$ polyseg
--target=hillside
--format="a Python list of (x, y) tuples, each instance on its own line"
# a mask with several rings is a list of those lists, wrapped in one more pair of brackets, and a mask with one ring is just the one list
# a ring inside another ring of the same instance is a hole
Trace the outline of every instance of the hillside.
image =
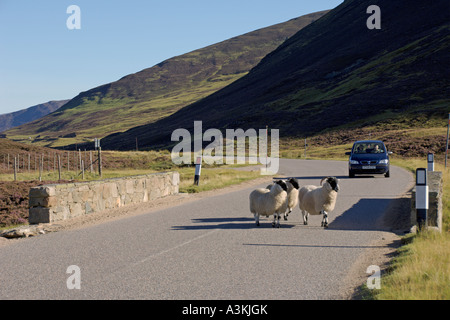
[[(209, 128), (263, 128), (267, 125), (272, 128), (279, 128), (281, 137), (303, 137), (338, 128), (359, 128), (370, 125), (384, 124), (384, 130), (400, 126), (422, 125), (423, 121), (444, 127), (450, 107), (450, 98), (448, 94), (450, 87), (450, 4), (447, 0), (423, 1), (416, 0), (391, 1), (387, 0), (371, 1), (347, 0), (320, 19), (301, 30), (268, 55), (244, 77), (215, 93), (182, 109), (171, 116), (151, 124), (134, 128), (121, 134), (114, 134), (103, 139), (103, 147), (110, 149), (129, 149), (137, 137), (141, 148), (163, 148), (171, 145), (170, 136), (174, 129), (185, 128), (192, 132), (194, 120), (203, 120), (203, 131)], [(367, 7), (376, 3), (382, 10), (382, 30), (370, 30), (366, 27)]]
[(51, 101), (41, 104), (36, 105), (25, 109), (10, 113), (0, 115), (0, 132), (28, 123), (41, 118), (55, 111), (70, 100), (61, 100), (59, 101)]
[(56, 112), (35, 122), (5, 132), (8, 138), (18, 141), (27, 141), (32, 136), (32, 142), (40, 145), (55, 147), (88, 141), (95, 137), (102, 137), (115, 132), (121, 132), (136, 126), (150, 123), (168, 116), (180, 109), (224, 87), (248, 73), (262, 58), (299, 30), (321, 17), (326, 12), (317, 12), (276, 25), (251, 32), (162, 62), (152, 67), (124, 77), (117, 81), (81, 93)]

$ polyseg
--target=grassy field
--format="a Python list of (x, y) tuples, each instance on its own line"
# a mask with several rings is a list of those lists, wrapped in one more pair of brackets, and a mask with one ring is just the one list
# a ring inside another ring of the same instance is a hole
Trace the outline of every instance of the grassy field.
[(182, 170), (178, 170), (180, 173), (180, 192), (194, 193), (221, 188), (240, 183), (246, 181), (260, 178), (261, 176), (259, 171), (248, 171), (238, 170), (231, 168), (216, 168), (202, 169), (199, 186), (193, 185), (195, 170), (194, 168), (186, 168)]
[[(200, 184), (196, 186), (193, 185), (195, 171), (195, 167), (184, 167), (176, 168), (176, 171), (180, 173), (180, 192), (195, 193), (222, 188), (249, 180), (260, 178), (261, 176), (259, 171), (251, 171), (237, 170), (229, 166), (217, 168), (202, 168)], [(120, 178), (120, 177), (144, 175), (160, 171), (141, 169), (112, 169), (103, 171), (102, 179)], [(74, 172), (63, 172), (60, 178), (64, 181), (74, 181), (78, 182), (98, 180), (100, 178), (98, 174), (86, 172), (84, 181), (80, 175)], [(34, 173), (18, 174), (19, 179), (18, 182), (25, 182), (36, 181), (39, 177)], [(42, 181), (48, 181), (57, 182), (59, 177), (57, 172), (45, 172), (42, 176)], [(10, 174), (0, 174), (0, 181), (9, 182), (13, 182), (13, 176)]]

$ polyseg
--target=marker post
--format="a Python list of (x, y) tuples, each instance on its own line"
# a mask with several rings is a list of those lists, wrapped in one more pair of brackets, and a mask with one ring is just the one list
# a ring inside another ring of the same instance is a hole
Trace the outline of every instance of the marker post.
[(428, 169), (427, 167), (428, 171), (429, 172), (433, 172), (434, 170), (434, 154), (432, 153), (428, 153), (427, 157)]
[(197, 157), (196, 159), (195, 170), (194, 185), (199, 185), (199, 181), (201, 173), (201, 169), (202, 157)]
[(427, 219), (427, 213), (429, 204), (428, 191), (429, 193), (427, 182), (427, 170), (424, 168), (417, 168), (416, 171), (416, 198), (415, 196), (417, 219), (417, 223), (420, 231), (426, 225)]

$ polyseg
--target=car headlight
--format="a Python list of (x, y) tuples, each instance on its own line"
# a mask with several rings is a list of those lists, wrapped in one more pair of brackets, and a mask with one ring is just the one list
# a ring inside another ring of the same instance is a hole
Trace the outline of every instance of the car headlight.
[(359, 161), (355, 160), (349, 160), (349, 163), (355, 165), (359, 164)]
[(379, 164), (389, 164), (389, 160), (387, 159), (382, 159), (384, 160), (380, 160)]

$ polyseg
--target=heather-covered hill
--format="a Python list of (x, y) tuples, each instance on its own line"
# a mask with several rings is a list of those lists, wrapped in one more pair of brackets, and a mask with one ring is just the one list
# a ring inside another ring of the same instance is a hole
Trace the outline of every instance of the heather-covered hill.
[[(164, 148), (174, 144), (170, 141), (171, 133), (178, 128), (185, 128), (193, 132), (193, 120), (203, 120), (203, 130), (210, 128), (263, 128), (267, 125), (272, 128), (279, 128), (281, 137), (300, 137), (311, 136), (330, 129), (355, 128), (389, 122), (393, 127), (413, 125), (421, 117), (440, 126), (446, 125), (447, 114), (450, 109), (450, 3), (446, 0), (423, 1), (419, 0), (385, 0), (371, 1), (347, 0), (324, 16), (297, 33), (268, 55), (245, 76), (219, 91), (182, 109), (170, 116), (151, 124), (137, 127), (123, 133), (114, 134), (103, 139), (103, 147), (110, 149), (130, 149), (137, 137), (141, 148)], [(375, 4), (381, 8), (382, 21), (380, 30), (368, 30), (366, 23), (369, 16), (366, 12), (368, 6)]]

